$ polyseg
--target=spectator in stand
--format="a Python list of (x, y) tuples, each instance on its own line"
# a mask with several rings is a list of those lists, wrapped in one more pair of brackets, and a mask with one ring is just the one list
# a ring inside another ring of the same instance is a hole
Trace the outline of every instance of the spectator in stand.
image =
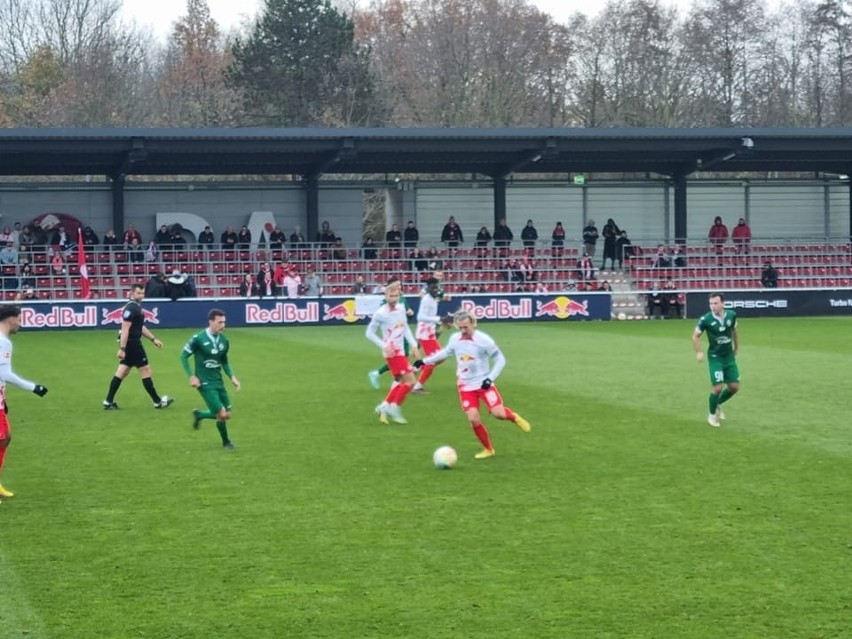
[(606, 268), (606, 263), (609, 258), (613, 271), (615, 268), (615, 264), (617, 257), (616, 242), (621, 232), (618, 226), (611, 217), (603, 227), (602, 234), (604, 243), (603, 246), (602, 270)]
[(578, 260), (576, 266), (576, 279), (581, 282), (586, 282), (595, 279), (594, 269), (591, 257), (587, 254), (585, 254), (580, 258)]
[(524, 282), (534, 282), (537, 278), (537, 272), (534, 263), (527, 254), (519, 261), (519, 268)]
[(599, 284), (597, 288), (597, 291), (606, 292), (612, 292), (612, 288), (610, 283), (606, 280), (605, 280)]
[(294, 268), (290, 268), (285, 273), (283, 282), (288, 298), (295, 299), (299, 297), (299, 291), (301, 284), (301, 278), (295, 270)]
[(129, 248), (132, 244), (133, 240), (136, 239), (138, 245), (141, 245), (142, 241), (141, 235), (135, 228), (133, 224), (128, 224), (127, 229), (124, 233), (122, 237), (122, 243), (125, 248)]
[(399, 230), (397, 224), (392, 224), (391, 229), (387, 231), (385, 240), (387, 248), (397, 249), (401, 248), (402, 244), (402, 234)]
[(22, 264), (20, 268), (19, 284), (22, 289), (27, 287), (34, 288), (36, 283), (36, 278), (31, 264), (27, 262)]
[(268, 240), (269, 248), (272, 250), (282, 250), (284, 247), (286, 239), (286, 235), (280, 227), (276, 225), (270, 234)]
[(35, 300), (38, 298), (33, 287), (28, 287), (23, 290), (23, 293), (20, 297), (21, 301), (30, 301)]
[(305, 295), (309, 297), (321, 297), (324, 289), (323, 282), (321, 276), (317, 274), (316, 270), (313, 268), (309, 268), (307, 275), (304, 281)]
[(274, 294), (280, 296), (284, 294), (284, 279), (287, 272), (292, 266), (287, 262), (283, 260), (277, 263), (273, 272), (273, 277), (272, 279), (274, 287)]
[(198, 243), (200, 248), (207, 250), (211, 249), (215, 243), (215, 237), (212, 231), (210, 225), (204, 227), (203, 231), (199, 234), (198, 239)]
[(661, 244), (657, 246), (657, 251), (652, 261), (652, 268), (668, 268), (672, 267), (672, 262), (671, 257), (668, 253), (665, 245)]
[(514, 258), (509, 258), (504, 265), (504, 279), (511, 284), (521, 284), (524, 280), (523, 274), (520, 268), (520, 264), (518, 260)]
[(498, 222), (493, 233), (494, 246), (495, 250), (499, 255), (504, 257), (509, 254), (509, 248), (514, 236), (512, 231), (508, 226), (505, 218), (501, 218)]
[(357, 275), (355, 281), (350, 292), (353, 294), (358, 295), (367, 294), (368, 288), (362, 275)]
[(745, 218), (739, 218), (738, 224), (734, 228), (731, 234), (732, 241), (734, 245), (735, 252), (739, 254), (748, 255), (750, 250), (750, 245), (752, 237), (750, 228), (747, 224)]
[(153, 241), (160, 247), (166, 247), (170, 245), (171, 232), (167, 225), (163, 224), (156, 233)]
[(167, 290), (166, 277), (163, 272), (158, 272), (146, 283), (144, 291), (144, 297), (147, 299), (162, 299), (167, 298)]
[(765, 263), (761, 273), (761, 283), (764, 288), (777, 288), (778, 282), (778, 272), (770, 261), (765, 262)]
[(464, 242), (462, 230), (456, 222), (454, 216), (450, 216), (447, 223), (443, 228), (441, 236), (441, 241), (449, 248), (454, 249)]
[(140, 263), (144, 262), (145, 256), (145, 247), (143, 246), (138, 238), (134, 237), (131, 241), (130, 245), (126, 247), (129, 262), (134, 263)]
[(20, 222), (15, 222), (12, 231), (13, 241), (16, 249), (20, 247), (20, 235), (22, 231), (22, 226)]
[(362, 258), (366, 260), (373, 260), (377, 259), (377, 251), (372, 237), (365, 237), (361, 250)]
[(72, 239), (68, 234), (64, 226), (63, 225), (59, 225), (52, 235), (50, 242), (51, 246), (57, 247), (63, 252), (67, 252), (75, 248), (77, 243), (76, 238)]
[(492, 236), (487, 227), (483, 226), (477, 234), (475, 241), (476, 256), (480, 258), (486, 258), (488, 254), (488, 243), (492, 240)]
[(240, 230), (237, 236), (237, 241), (236, 245), (238, 249), (243, 250), (249, 250), (251, 246), (252, 236), (250, 231), (247, 226), (243, 225)]
[(63, 254), (60, 250), (54, 250), (52, 254), (51, 261), (51, 265), (52, 269), (51, 271), (53, 275), (64, 275), (66, 272), (65, 260)]
[(152, 240), (148, 245), (145, 251), (144, 260), (145, 262), (152, 263), (157, 261), (159, 253), (159, 249), (157, 244)]
[(6, 242), (5, 246), (0, 251), (0, 264), (9, 265), (13, 265), (18, 264), (19, 254), (12, 240)]
[(268, 262), (263, 262), (260, 266), (258, 273), (255, 280), (259, 290), (258, 295), (261, 297), (271, 297), (277, 294), (274, 274)]
[(171, 228), (168, 243), (171, 250), (176, 251), (185, 251), (187, 243), (183, 235), (183, 228), (179, 223), (175, 223)]
[(23, 251), (29, 251), (36, 242), (36, 237), (29, 225), (25, 225), (18, 239), (18, 248)]
[(300, 250), (306, 247), (304, 234), (302, 232), (300, 226), (296, 225), (294, 229), (294, 232), (290, 235), (289, 240), (293, 249)]
[(233, 226), (232, 225), (228, 225), (221, 235), (220, 238), (220, 245), (223, 250), (234, 250), (237, 244), (238, 236)]
[(440, 257), (440, 255), (436, 247), (431, 246), (426, 253), (426, 257), (428, 262), (428, 269), (434, 271), (443, 269), (443, 262)]
[(664, 319), (668, 313), (668, 295), (661, 290), (659, 282), (655, 281), (652, 285), (646, 297), (647, 303), (647, 313), (651, 319)]
[(0, 234), (0, 245), (6, 246), (10, 242), (14, 243), (15, 239), (12, 230), (11, 226), (5, 226)]
[(239, 292), (240, 297), (248, 298), (249, 297), (260, 297), (260, 289), (253, 273), (245, 273), (244, 280), (240, 283)]
[(596, 246), (599, 236), (598, 230), (593, 219), (589, 219), (583, 230), (582, 234), (584, 249), (584, 253), (590, 257), (594, 257), (596, 252)]
[(552, 233), (552, 248), (551, 253), (552, 257), (562, 257), (564, 250), (564, 245), (566, 237), (565, 231), (561, 221), (558, 221)]
[(112, 250), (120, 244), (120, 240), (116, 235), (114, 229), (109, 229), (103, 237), (102, 241), (102, 245), (108, 249)]
[(317, 233), (316, 240), (320, 245), (321, 247), (326, 248), (332, 245), (336, 239), (336, 235), (332, 230), (328, 221), (322, 222), (320, 231)]
[(618, 263), (618, 269), (623, 269), (626, 261), (634, 256), (634, 249), (631, 241), (628, 236), (627, 231), (622, 229), (616, 241), (616, 260)]
[(534, 294), (540, 295), (544, 295), (549, 294), (549, 290), (547, 286), (544, 282), (539, 281), (535, 285)]
[(189, 279), (187, 274), (183, 273), (177, 269), (173, 269), (171, 276), (166, 279), (166, 287), (167, 297), (173, 301), (193, 296), (188, 285)]
[(415, 271), (423, 272), (428, 270), (428, 260), (425, 252), (421, 249), (417, 249), (411, 256), (410, 265), (410, 270)]
[(716, 254), (722, 254), (724, 245), (727, 241), (729, 235), (727, 227), (724, 225), (720, 216), (716, 216), (713, 224), (710, 228), (708, 235), (708, 240), (716, 249)]
[(332, 255), (333, 259), (340, 261), (345, 261), (348, 257), (347, 250), (343, 244), (342, 238), (336, 237), (334, 241), (333, 246)]
[(673, 317), (679, 319), (683, 319), (683, 315), (684, 297), (682, 293), (677, 292), (673, 280), (667, 280), (663, 287), (666, 307), (666, 318)]
[(681, 268), (686, 267), (687, 263), (686, 251), (685, 246), (679, 243), (675, 243), (672, 255), (673, 263), (675, 267)]
[(419, 230), (417, 229), (414, 221), (409, 221), (403, 233), (404, 248), (412, 249), (417, 247), (419, 240)]
[(526, 224), (521, 233), (521, 238), (524, 246), (528, 254), (532, 255), (534, 253), (535, 245), (538, 239), (538, 233), (533, 223), (533, 219), (529, 219)]
[(100, 241), (97, 235), (90, 226), (84, 226), (82, 233), (82, 239), (86, 253), (92, 253), (95, 249), (95, 247), (99, 245)]

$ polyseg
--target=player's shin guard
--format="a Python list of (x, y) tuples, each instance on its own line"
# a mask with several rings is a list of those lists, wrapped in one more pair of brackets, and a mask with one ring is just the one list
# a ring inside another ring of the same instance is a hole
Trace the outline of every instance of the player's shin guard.
[(155, 404), (159, 404), (162, 401), (156, 390), (154, 386), (153, 380), (149, 377), (150, 378), (143, 378), (142, 383), (144, 388), (151, 398)]
[(474, 433), (485, 449), (493, 450), (493, 447), (491, 443), (489, 433), (485, 426), (481, 422), (472, 426)]
[(116, 395), (122, 383), (123, 379), (115, 376), (111, 380), (109, 386), (108, 393), (106, 399), (107, 402), (110, 403), (114, 402), (115, 395)]
[(221, 438), (223, 446), (230, 442), (228, 434), (227, 426), (225, 421), (221, 420), (216, 420), (216, 426)]
[(402, 405), (411, 389), (411, 385), (406, 383), (398, 383), (391, 391), (388, 396), (388, 403), (399, 405)]
[(709, 415), (714, 415), (718, 406), (719, 402), (720, 395), (714, 394), (716, 393), (711, 392), (708, 399), (709, 411)]
[(418, 382), (421, 386), (425, 385), (426, 381), (430, 378), (435, 368), (435, 365), (426, 364), (424, 365), (418, 380)]

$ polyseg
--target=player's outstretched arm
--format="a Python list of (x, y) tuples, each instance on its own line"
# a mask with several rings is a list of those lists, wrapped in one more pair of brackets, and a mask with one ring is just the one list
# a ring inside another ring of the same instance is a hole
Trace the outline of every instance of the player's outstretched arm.
[(692, 341), (694, 349), (696, 354), (696, 358), (698, 362), (702, 362), (704, 358), (704, 354), (701, 347), (700, 337), (701, 333), (696, 330), (692, 335)]

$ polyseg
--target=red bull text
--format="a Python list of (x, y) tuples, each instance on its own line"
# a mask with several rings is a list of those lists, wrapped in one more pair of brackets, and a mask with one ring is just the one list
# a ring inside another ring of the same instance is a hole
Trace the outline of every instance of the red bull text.
[(81, 311), (75, 311), (72, 307), (55, 306), (46, 312), (41, 312), (36, 308), (24, 306), (21, 310), (20, 320), (22, 328), (59, 328), (98, 327), (97, 306), (84, 306)]
[(499, 319), (532, 319), (532, 301), (529, 299), (520, 299), (517, 304), (512, 304), (511, 301), (504, 299), (492, 299), (485, 305), (480, 305), (472, 300), (461, 300), (459, 310), (469, 313), (474, 316), (477, 320), (482, 319), (494, 320)]
[(319, 322), (319, 304), (315, 302), (307, 303), (304, 308), (300, 308), (294, 303), (278, 302), (271, 308), (264, 308), (254, 303), (248, 303), (245, 307), (245, 318), (246, 324), (286, 324), (315, 323)]

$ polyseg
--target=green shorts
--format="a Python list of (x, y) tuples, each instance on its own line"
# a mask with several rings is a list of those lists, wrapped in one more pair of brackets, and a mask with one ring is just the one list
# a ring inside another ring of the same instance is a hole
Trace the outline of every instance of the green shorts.
[(715, 385), (726, 383), (738, 383), (740, 380), (740, 376), (736, 361), (734, 357), (730, 357), (716, 358), (708, 356), (708, 365), (711, 384)]
[(209, 410), (217, 415), (223, 408), (230, 411), (231, 407), (230, 398), (224, 386), (202, 386), (198, 390)]

